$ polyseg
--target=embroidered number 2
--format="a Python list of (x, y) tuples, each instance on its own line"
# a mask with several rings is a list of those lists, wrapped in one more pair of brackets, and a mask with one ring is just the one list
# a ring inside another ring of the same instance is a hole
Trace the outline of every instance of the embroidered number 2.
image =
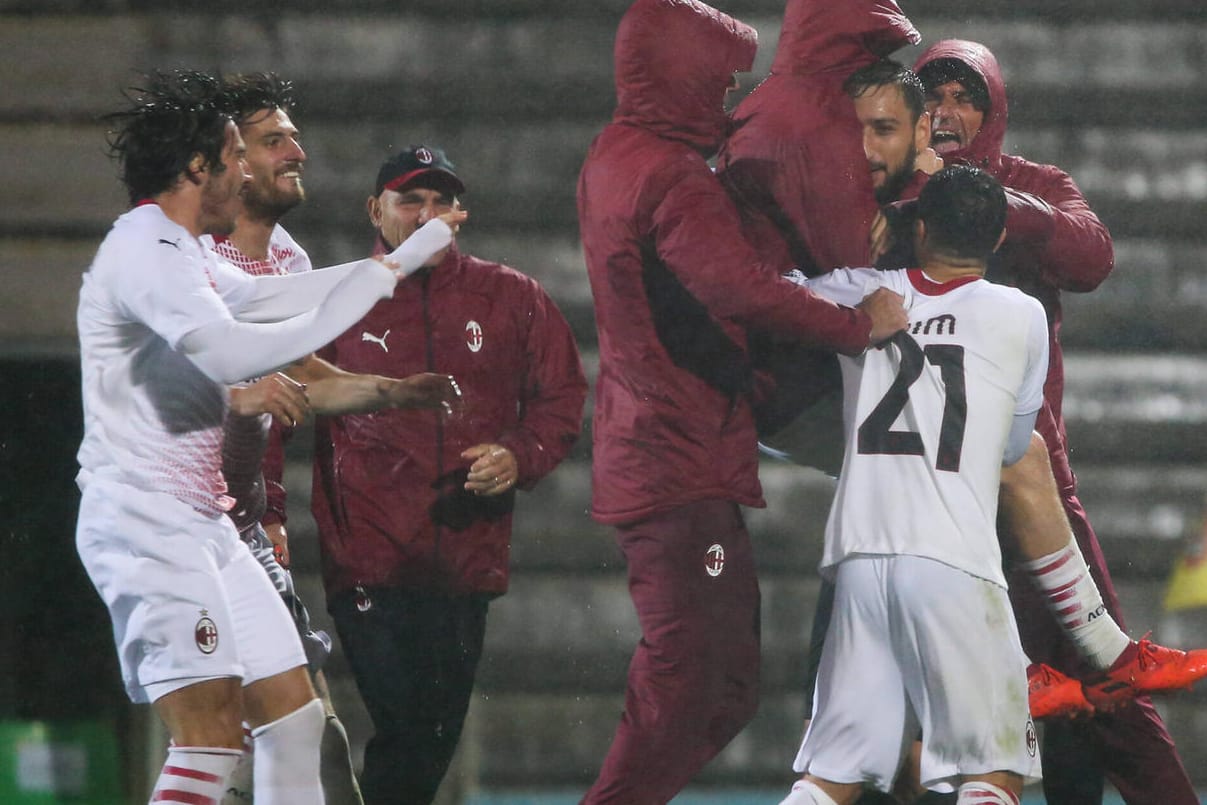
[(910, 387), (920, 378), (926, 361), (939, 368), (945, 391), (945, 397), (935, 469), (955, 472), (959, 470), (967, 413), (964, 366), (964, 349), (961, 345), (931, 344), (923, 348), (907, 334), (899, 333), (891, 340), (901, 349), (901, 366), (888, 391), (860, 426), (857, 433), (857, 445), (859, 454), (924, 455), (921, 434), (915, 431), (895, 431), (890, 429), (908, 402)]

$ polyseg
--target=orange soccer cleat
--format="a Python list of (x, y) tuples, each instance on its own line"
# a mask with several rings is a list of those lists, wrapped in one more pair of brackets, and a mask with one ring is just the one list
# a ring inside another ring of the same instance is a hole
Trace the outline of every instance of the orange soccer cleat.
[(1146, 637), (1137, 642), (1133, 642), (1104, 674), (1105, 680), (1093, 683), (1095, 687), (1110, 683), (1125, 683), (1139, 693), (1143, 693), (1190, 688), (1193, 683), (1207, 676), (1207, 649), (1185, 651), (1164, 647), (1154, 643)]
[(1092, 715), (1096, 710), (1087, 698), (1080, 682), (1045, 664), (1033, 663), (1027, 668), (1029, 701), (1031, 714), (1034, 719), (1057, 717), (1074, 717), (1082, 715)]

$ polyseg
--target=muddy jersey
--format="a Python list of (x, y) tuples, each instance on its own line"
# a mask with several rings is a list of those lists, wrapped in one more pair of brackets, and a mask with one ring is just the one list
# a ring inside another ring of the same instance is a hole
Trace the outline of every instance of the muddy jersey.
[(220, 513), (232, 505), (221, 471), (222, 426), (229, 396), (225, 386), (209, 378), (176, 348), (187, 333), (229, 318), (252, 291), (252, 279), (219, 262), (185, 229), (168, 218), (157, 205), (148, 202), (118, 217), (83, 279), (77, 315), (80, 343), (85, 433), (78, 455), (81, 487), (96, 473), (145, 490), (166, 492), (204, 512)]

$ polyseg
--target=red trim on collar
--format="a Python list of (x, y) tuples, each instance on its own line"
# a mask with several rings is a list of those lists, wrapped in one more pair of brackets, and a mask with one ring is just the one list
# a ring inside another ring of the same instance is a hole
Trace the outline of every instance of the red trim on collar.
[(907, 269), (907, 275), (915, 290), (924, 295), (931, 296), (939, 296), (967, 284), (983, 279), (981, 276), (973, 275), (962, 277), (943, 283), (936, 282), (925, 276), (922, 270), (917, 268)]
[(139, 207), (150, 205), (156, 205), (159, 203), (152, 198), (145, 198), (138, 201), (134, 206)]

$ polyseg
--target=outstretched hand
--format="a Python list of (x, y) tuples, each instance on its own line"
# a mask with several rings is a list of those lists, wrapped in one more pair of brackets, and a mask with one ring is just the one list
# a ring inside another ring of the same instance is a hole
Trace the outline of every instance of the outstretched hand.
[(245, 387), (231, 388), (230, 405), (232, 412), (246, 416), (254, 416), (265, 413), (271, 414), (281, 424), (292, 427), (305, 420), (312, 410), (306, 392), (306, 384), (299, 383), (281, 372), (277, 372)]
[(461, 411), (463, 407), (463, 397), (459, 386), (454, 378), (449, 375), (433, 373), (418, 373), (392, 382), (385, 395), (392, 407), (407, 409), (425, 409), (442, 408), (447, 415), (452, 415)]

